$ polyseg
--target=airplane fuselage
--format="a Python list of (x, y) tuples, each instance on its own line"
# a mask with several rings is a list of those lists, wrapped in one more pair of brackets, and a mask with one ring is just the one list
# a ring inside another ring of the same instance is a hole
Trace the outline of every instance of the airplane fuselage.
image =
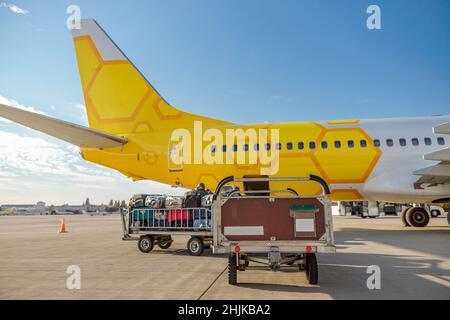
[[(225, 137), (228, 130), (247, 129), (268, 130), (279, 130), (279, 141), (272, 144), (269, 138), (261, 144), (260, 137), (252, 138), (247, 136), (228, 144), (225, 138), (219, 144), (214, 139), (203, 143), (201, 151), (214, 154), (217, 163), (195, 163), (194, 159), (183, 163), (173, 163), (170, 157), (174, 130), (128, 134), (122, 134), (129, 139), (129, 143), (122, 148), (101, 150), (95, 149), (82, 149), (84, 159), (115, 169), (136, 180), (148, 179), (192, 189), (200, 182), (204, 182), (212, 191), (222, 178), (232, 175), (240, 177), (248, 175), (260, 175), (264, 166), (260, 161), (250, 163), (248, 154), (255, 149), (265, 150), (269, 155), (274, 149), (278, 151), (277, 169), (270, 176), (296, 177), (314, 174), (322, 177), (328, 182), (332, 191), (331, 200), (369, 200), (403, 202), (427, 202), (450, 195), (450, 187), (443, 185), (415, 189), (414, 184), (419, 177), (414, 175), (414, 171), (436, 164), (436, 161), (429, 161), (422, 159), (424, 154), (450, 146), (448, 137), (433, 133), (432, 127), (450, 121), (450, 116), (436, 116), (432, 117), (309, 122), (251, 125), (224, 125), (213, 128)], [(321, 187), (311, 182), (301, 184), (277, 185), (276, 189), (294, 188), (301, 195), (315, 195), (321, 192)], [(189, 147), (193, 155), (196, 153), (193, 137)], [(194, 123), (190, 127), (186, 125), (186, 129), (194, 136)], [(244, 162), (238, 163), (238, 153), (243, 154)], [(205, 131), (213, 127), (205, 127)]]

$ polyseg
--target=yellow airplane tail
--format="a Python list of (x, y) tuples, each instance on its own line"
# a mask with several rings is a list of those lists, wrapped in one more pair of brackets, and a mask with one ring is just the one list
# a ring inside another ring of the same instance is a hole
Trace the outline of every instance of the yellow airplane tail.
[(165, 101), (98, 24), (95, 20), (81, 20), (81, 28), (72, 30), (78, 64), (89, 124), (91, 128), (114, 134), (128, 134), (167, 130), (184, 127), (191, 127), (194, 120), (202, 120), (204, 126), (214, 126), (227, 123), (222, 121), (195, 115), (178, 110)]

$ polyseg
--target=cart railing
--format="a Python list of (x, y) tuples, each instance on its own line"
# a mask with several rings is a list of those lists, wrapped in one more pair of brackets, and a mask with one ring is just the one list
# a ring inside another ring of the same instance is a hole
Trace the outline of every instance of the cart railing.
[(211, 231), (212, 217), (210, 208), (200, 207), (202, 208), (189, 208), (167, 209), (139, 208), (130, 209), (128, 215), (128, 226), (131, 231), (190, 231)]
[[(314, 175), (310, 175), (307, 177), (267, 177), (245, 178), (235, 178), (234, 176), (230, 176), (223, 179), (217, 185), (213, 198), (215, 201), (221, 193), (223, 187), (229, 183), (234, 182), (290, 182), (297, 182), (312, 181), (317, 183), (321, 185), (322, 190), (324, 196), (330, 194), (330, 190), (328, 185), (325, 180), (318, 176)], [(240, 191), (238, 192), (250, 196), (267, 193), (290, 193), (295, 196), (299, 196), (295, 190), (289, 188), (285, 190), (249, 190)], [(237, 192), (233, 192), (228, 196), (235, 195)]]

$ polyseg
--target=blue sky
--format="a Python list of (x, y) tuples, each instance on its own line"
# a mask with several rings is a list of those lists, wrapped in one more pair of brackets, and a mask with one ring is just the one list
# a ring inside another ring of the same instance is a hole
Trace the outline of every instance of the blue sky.
[[(0, 5), (0, 99), (29, 107), (55, 117), (82, 124), (87, 124), (82, 108), (84, 104), (70, 31), (66, 27), (66, 8), (72, 4), (80, 5), (82, 18), (95, 18), (170, 104), (188, 111), (239, 123), (274, 122), (331, 119), (391, 117), (450, 114), (450, 2), (444, 0), (422, 1), (360, 1), (237, 0), (209, 1), (205, 0), (95, 1), (22, 1), (10, 0)], [(0, 203), (29, 202), (41, 199), (50, 202), (81, 202), (88, 194), (96, 202), (105, 202), (112, 198), (128, 198), (124, 185), (131, 191), (174, 192), (169, 187), (154, 183), (131, 183), (114, 172), (82, 161), (74, 148), (46, 136), (0, 120), (0, 131), (10, 142), (0, 141)], [(366, 26), (366, 9), (371, 3), (381, 7), (382, 30), (368, 30)], [(43, 156), (43, 163), (31, 169), (26, 166), (28, 157), (38, 157), (42, 149), (54, 150)], [(68, 180), (63, 168), (66, 161), (73, 176)], [(34, 195), (30, 201), (20, 201), (30, 192)], [(34, 153), (18, 146), (28, 143)], [(57, 153), (57, 149), (66, 150), (64, 154)], [(99, 178), (84, 181), (87, 176)], [(43, 148), (39, 143), (52, 145)], [(101, 188), (106, 183), (111, 187)]]

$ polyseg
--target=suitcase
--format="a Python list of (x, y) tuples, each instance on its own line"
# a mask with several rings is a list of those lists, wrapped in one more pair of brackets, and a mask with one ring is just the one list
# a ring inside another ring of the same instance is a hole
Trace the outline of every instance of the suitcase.
[(130, 198), (129, 205), (130, 208), (135, 208), (144, 207), (145, 205), (145, 199), (150, 195), (146, 194), (137, 194), (135, 195), (134, 195)]
[(187, 209), (172, 209), (167, 211), (167, 221), (171, 222), (178, 221), (182, 221), (191, 220), (191, 212)]
[(161, 209), (165, 207), (165, 201), (166, 197), (161, 195), (149, 195), (148, 197), (147, 195), (145, 202), (145, 206), (148, 207), (156, 209)]
[(155, 210), (154, 213), (155, 219), (158, 220), (165, 220), (167, 219), (167, 215), (165, 210)]
[(165, 208), (170, 209), (177, 209), (182, 208), (183, 204), (183, 199), (182, 197), (168, 196), (165, 200)]
[(211, 226), (211, 220), (200, 219), (198, 220), (194, 220), (194, 228), (210, 228)]
[(194, 220), (199, 220), (206, 219), (211, 220), (211, 210), (209, 209), (192, 209), (192, 215)]
[(154, 215), (154, 211), (152, 210), (142, 208), (140, 209), (133, 209), (131, 213), (132, 216), (132, 220), (130, 218), (130, 225), (133, 220), (133, 226), (136, 227), (140, 227), (144, 226), (145, 227), (152, 223)]
[(212, 205), (213, 198), (213, 194), (208, 194), (204, 196), (201, 199), (201, 206), (204, 207), (211, 207)]
[(187, 208), (197, 208), (201, 206), (201, 195), (195, 191), (188, 191), (185, 196), (184, 207)]
[(134, 209), (132, 213), (133, 215), (133, 220), (136, 221), (145, 221), (152, 220), (153, 218), (154, 210), (144, 209)]
[(165, 220), (158, 220), (154, 219), (156, 220), (151, 220), (150, 222), (150, 226), (153, 227), (169, 227), (169, 222)]

